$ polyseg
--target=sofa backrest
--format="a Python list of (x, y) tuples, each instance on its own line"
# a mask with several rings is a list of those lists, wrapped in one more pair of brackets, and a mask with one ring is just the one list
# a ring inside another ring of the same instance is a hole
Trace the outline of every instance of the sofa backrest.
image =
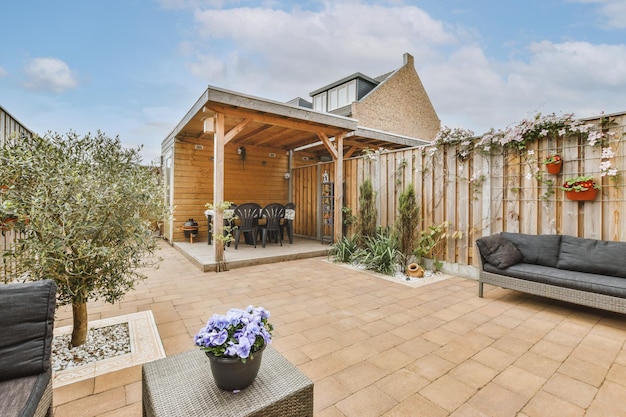
[(514, 244), (523, 255), (523, 263), (527, 263), (552, 267), (556, 267), (558, 262), (561, 242), (561, 235), (533, 235), (517, 233), (503, 232), (499, 235)]
[(54, 316), (56, 304), (56, 283), (52, 280), (44, 280), (35, 282), (0, 285), (0, 340), (0, 380), (7, 380), (41, 373), (49, 370), (53, 335)]
[(561, 242), (561, 249), (557, 266), (559, 269), (571, 270), (626, 278), (626, 242), (615, 242), (573, 237), (563, 235)]

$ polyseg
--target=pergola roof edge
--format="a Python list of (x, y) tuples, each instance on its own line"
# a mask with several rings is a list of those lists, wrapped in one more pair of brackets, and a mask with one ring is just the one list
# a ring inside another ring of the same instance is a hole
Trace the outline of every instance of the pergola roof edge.
[(362, 137), (402, 145), (409, 147), (413, 147), (426, 145), (430, 145), (431, 141), (411, 137), (407, 136), (379, 130), (358, 126), (356, 130), (347, 134), (345, 138), (356, 137)]

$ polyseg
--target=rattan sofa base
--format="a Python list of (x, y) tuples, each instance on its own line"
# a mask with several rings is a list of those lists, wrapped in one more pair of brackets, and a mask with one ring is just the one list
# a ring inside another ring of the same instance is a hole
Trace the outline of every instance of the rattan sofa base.
[(553, 299), (620, 313), (626, 313), (626, 299), (600, 294), (567, 288), (525, 280), (488, 272), (484, 271), (481, 266), (479, 277), (479, 297), (483, 297), (483, 286), (485, 283), (508, 289), (516, 290)]

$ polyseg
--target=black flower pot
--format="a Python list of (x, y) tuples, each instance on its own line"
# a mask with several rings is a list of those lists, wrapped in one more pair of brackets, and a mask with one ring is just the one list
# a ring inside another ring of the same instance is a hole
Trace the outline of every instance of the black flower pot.
[(208, 352), (205, 352), (209, 359), (212, 373), (217, 386), (223, 390), (231, 391), (244, 389), (253, 383), (257, 375), (260, 368), (263, 353), (265, 345), (261, 349), (253, 354), (253, 360), (250, 356), (244, 364), (240, 358), (235, 358), (217, 357)]

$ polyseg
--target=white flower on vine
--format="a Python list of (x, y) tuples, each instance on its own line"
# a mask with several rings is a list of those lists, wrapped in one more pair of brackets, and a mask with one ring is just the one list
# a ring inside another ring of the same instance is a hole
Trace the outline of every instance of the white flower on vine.
[(615, 153), (613, 152), (611, 147), (604, 147), (606, 148), (602, 148), (602, 152), (601, 159), (609, 159), (614, 157), (615, 155)]
[(534, 150), (528, 150), (528, 155), (530, 156), (534, 155), (535, 151), (534, 153)]
[(532, 173), (528, 172), (525, 176), (526, 180), (531, 180), (533, 177)]
[(604, 134), (600, 131), (590, 131), (588, 137), (588, 142), (590, 146), (594, 146), (600, 139), (604, 137)]

